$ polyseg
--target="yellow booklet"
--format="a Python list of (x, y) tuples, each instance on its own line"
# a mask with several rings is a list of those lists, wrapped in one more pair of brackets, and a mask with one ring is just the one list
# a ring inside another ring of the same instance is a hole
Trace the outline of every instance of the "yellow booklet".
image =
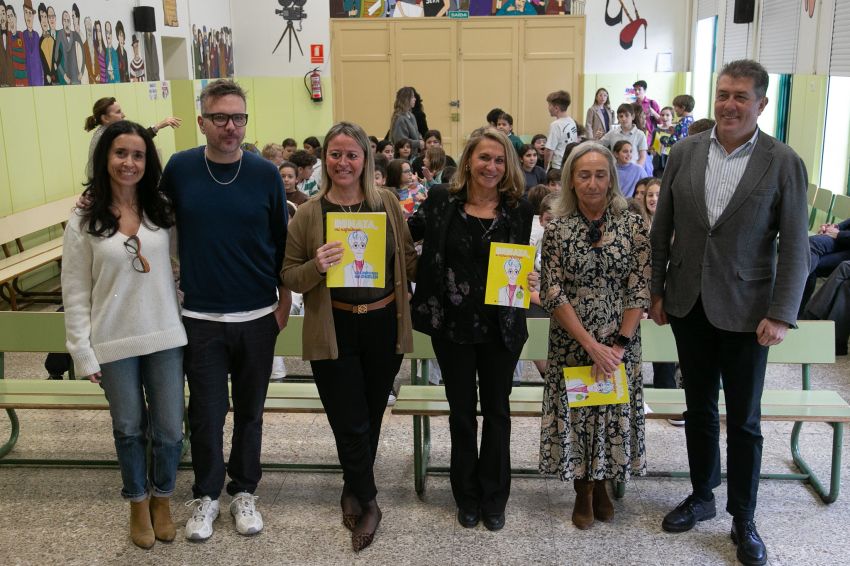
[(386, 213), (328, 213), (326, 219), (327, 227), (326, 242), (343, 242), (344, 252), (340, 263), (328, 269), (326, 279), (328, 287), (374, 287), (383, 288), (385, 284), (386, 242)]
[(485, 293), (485, 304), (525, 308), (529, 308), (530, 295), (528, 291), (527, 276), (533, 269), (533, 263), (536, 250), (535, 246), (495, 242), (491, 242)]
[(598, 382), (591, 377), (591, 366), (571, 367), (565, 367), (563, 371), (569, 406), (572, 408), (577, 407), (613, 404), (624, 404), (629, 402), (628, 386), (624, 364), (620, 364), (612, 379)]

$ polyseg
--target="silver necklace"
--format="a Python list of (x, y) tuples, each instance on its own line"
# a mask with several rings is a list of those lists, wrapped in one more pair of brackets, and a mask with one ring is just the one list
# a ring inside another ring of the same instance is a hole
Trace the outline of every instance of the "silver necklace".
[(328, 200), (333, 204), (335, 204), (341, 208), (343, 212), (350, 213), (358, 213), (362, 210), (363, 201), (361, 200), (356, 211), (353, 208), (353, 204), (348, 206), (347, 210), (345, 205), (338, 202), (335, 202), (329, 198), (328, 194)]
[(244, 151), (240, 151), (240, 155), (239, 164), (236, 172), (233, 178), (226, 182), (219, 181), (213, 174), (210, 168), (208, 159), (207, 158), (206, 151), (204, 151), (204, 158), (206, 167), (210, 176), (217, 184), (225, 186), (233, 183), (237, 179), (240, 172), (243, 159), (244, 155)]

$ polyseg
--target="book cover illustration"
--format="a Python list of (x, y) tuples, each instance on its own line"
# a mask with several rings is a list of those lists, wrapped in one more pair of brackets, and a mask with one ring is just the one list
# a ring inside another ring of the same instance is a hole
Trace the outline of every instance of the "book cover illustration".
[(620, 364), (612, 379), (608, 380), (598, 381), (591, 377), (591, 366), (571, 367), (565, 367), (563, 371), (569, 406), (573, 408), (578, 407), (629, 403), (629, 397), (628, 386), (624, 364)]
[(386, 224), (386, 213), (337, 213), (333, 212), (326, 215), (327, 230), (326, 242), (342, 242), (344, 250), (343, 257), (339, 264), (331, 267), (327, 273), (327, 286), (331, 288), (348, 287), (374, 287), (383, 288), (385, 284)]
[(528, 274), (533, 270), (533, 264), (535, 253), (535, 247), (527, 245), (491, 242), (485, 293), (485, 304), (515, 307), (528, 309), (530, 300), (527, 281)]

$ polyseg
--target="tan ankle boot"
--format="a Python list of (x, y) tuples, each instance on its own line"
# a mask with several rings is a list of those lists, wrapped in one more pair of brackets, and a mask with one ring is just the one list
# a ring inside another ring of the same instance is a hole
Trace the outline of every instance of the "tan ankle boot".
[(165, 542), (171, 542), (175, 539), (176, 533), (176, 528), (171, 516), (170, 507), (170, 497), (158, 497), (154, 496), (150, 498), (150, 515), (153, 529), (156, 539)]
[(592, 506), (594, 518), (603, 522), (611, 519), (614, 515), (615, 510), (612, 502), (608, 494), (607, 488), (608, 480), (598, 480), (593, 483), (593, 491)]
[(579, 479), (574, 479), (574, 488), (576, 492), (576, 499), (572, 516), (572, 521), (577, 528), (584, 530), (589, 528), (593, 524), (594, 518), (592, 507), (594, 484), (593, 480)]
[(155, 537), (151, 521), (150, 510), (150, 499), (146, 499), (141, 502), (130, 502), (130, 532), (131, 538), (134, 544), (144, 549), (148, 549), (154, 546), (155, 541)]

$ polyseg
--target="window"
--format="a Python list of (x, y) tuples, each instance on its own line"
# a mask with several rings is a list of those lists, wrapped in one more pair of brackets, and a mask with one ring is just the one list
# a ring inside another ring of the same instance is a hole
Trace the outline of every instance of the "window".
[(850, 77), (830, 76), (828, 86), (827, 109), (824, 132), (820, 187), (826, 188), (838, 194), (847, 194), (848, 144), (850, 137), (850, 106), (848, 102), (850, 98)]
[(758, 122), (758, 127), (764, 132), (772, 136), (776, 137), (777, 127), (777, 115), (782, 110), (780, 102), (780, 83), (782, 80), (782, 75), (776, 74), (769, 74), (769, 83), (766, 95), (768, 99), (768, 105), (759, 117)]
[(695, 120), (711, 116), (711, 103), (713, 99), (712, 84), (712, 75), (715, 69), (716, 30), (717, 16), (698, 20), (697, 25), (691, 90), (695, 100), (695, 107), (693, 113)]

